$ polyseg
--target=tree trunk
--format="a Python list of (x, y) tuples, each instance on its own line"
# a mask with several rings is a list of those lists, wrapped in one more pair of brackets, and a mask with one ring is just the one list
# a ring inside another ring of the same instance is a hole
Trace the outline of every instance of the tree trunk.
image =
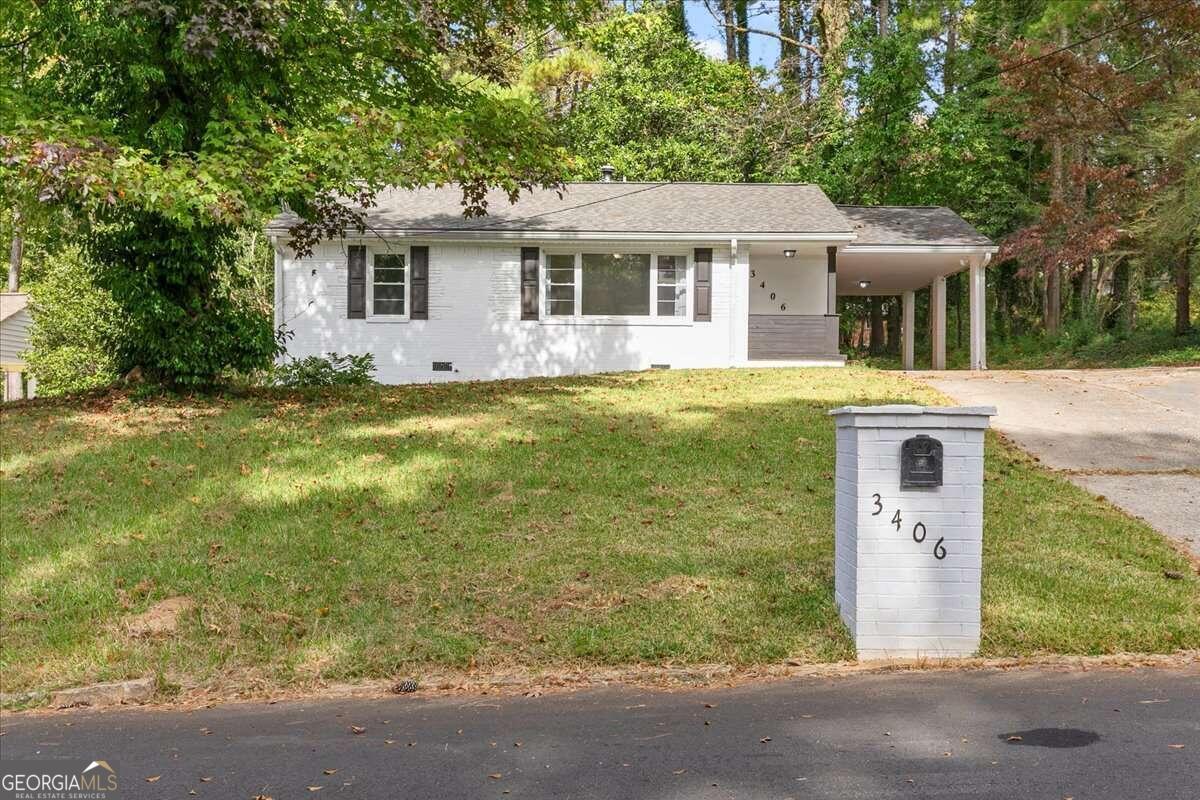
[(737, 36), (737, 59), (746, 67), (750, 67), (749, 35), (748, 0), (735, 0), (735, 7), (736, 22), (738, 27)]
[(817, 4), (816, 16), (820, 34), (820, 44), (822, 68), (822, 78), (820, 92), (839, 112), (844, 111), (842, 81), (845, 65), (844, 43), (849, 33), (851, 10), (851, 0), (816, 0)]
[[(1044, 327), (1047, 334), (1056, 334), (1059, 330), (1061, 318), (1061, 265), (1056, 263), (1047, 268), (1046, 277), (1046, 292), (1044, 306)], [(1064, 144), (1061, 133), (1056, 133), (1051, 140), (1051, 202), (1059, 204), (1065, 202), (1065, 167)], [(1059, 24), (1059, 43), (1064, 46), (1067, 44), (1067, 32), (1065, 24)]]
[(882, 311), (882, 298), (872, 296), (868, 299), (870, 311), (870, 355), (879, 355), (884, 351), (885, 339)]
[(890, 15), (890, 0), (876, 0), (878, 33), (880, 37), (885, 37), (889, 35)]
[(800, 40), (800, 29), (802, 22), (799, 17), (799, 9), (797, 0), (779, 0), (778, 17), (778, 23), (780, 34), (784, 38), (780, 40), (780, 52), (779, 69), (781, 80), (789, 84), (794, 88), (799, 85), (800, 63), (800, 47), (784, 39)]
[(993, 326), (994, 335), (1001, 340), (1007, 338), (1010, 329), (1009, 322), (1010, 302), (1011, 267), (1004, 265), (994, 270), (995, 280), (995, 297), (996, 301)]
[(899, 355), (901, 335), (900, 297), (893, 297), (888, 299), (888, 312), (886, 322), (887, 329), (886, 334), (886, 350), (889, 355)]
[(1095, 265), (1089, 261), (1081, 272), (1078, 290), (1078, 304), (1080, 308), (1080, 316), (1085, 319), (1091, 316), (1095, 308), (1095, 288), (1094, 271)]
[(956, 75), (954, 70), (957, 53), (957, 32), (958, 18), (956, 9), (950, 9), (946, 24), (946, 49), (944, 57), (942, 73), (943, 95), (948, 96), (954, 92)]
[(1184, 336), (1192, 330), (1190, 314), (1191, 271), (1190, 266), (1190, 247), (1185, 245), (1175, 266), (1175, 289), (1176, 293), (1175, 334)]
[(962, 348), (963, 325), (962, 300), (964, 282), (963, 277), (964, 273), (960, 272), (951, 276), (948, 280), (948, 291), (952, 296), (955, 315), (955, 346), (958, 350)]
[(734, 7), (735, 0), (722, 0), (722, 6), (726, 52), (726, 59), (728, 63), (734, 63), (738, 60), (737, 47), (736, 23)]
[(11, 241), (9, 265), (8, 270), (7, 291), (12, 293), (19, 291), (21, 269), (23, 256), (23, 240), (19, 225), (19, 214), (14, 214), (13, 236)]
[(668, 10), (672, 23), (672, 27), (680, 34), (684, 37), (690, 36), (690, 30), (687, 22), (686, 15), (685, 0), (668, 0)]
[(1130, 273), (1131, 269), (1127, 259), (1121, 258), (1114, 268), (1112, 282), (1112, 296), (1113, 302), (1109, 313), (1105, 315), (1105, 327), (1109, 329), (1115, 328), (1124, 333), (1128, 333), (1132, 327), (1132, 318), (1129, 312), (1132, 303)]

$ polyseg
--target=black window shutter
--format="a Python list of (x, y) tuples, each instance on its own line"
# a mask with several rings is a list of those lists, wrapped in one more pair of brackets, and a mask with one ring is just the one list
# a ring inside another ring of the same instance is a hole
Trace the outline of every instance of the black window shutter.
[(347, 282), (348, 294), (347, 317), (351, 319), (365, 319), (366, 315), (366, 247), (361, 245), (351, 245), (348, 249), (348, 278)]
[(712, 248), (696, 248), (694, 252), (695, 285), (694, 312), (694, 321), (711, 321), (712, 267)]
[(521, 320), (539, 320), (539, 283), (538, 278), (540, 255), (539, 247), (522, 247), (521, 252)]
[(411, 258), (411, 298), (410, 319), (428, 319), (428, 278), (429, 250), (428, 246), (414, 246), (410, 248)]

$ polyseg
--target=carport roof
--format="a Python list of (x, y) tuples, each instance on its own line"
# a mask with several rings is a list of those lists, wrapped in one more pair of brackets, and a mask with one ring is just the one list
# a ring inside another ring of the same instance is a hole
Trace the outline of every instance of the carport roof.
[(858, 235), (850, 246), (924, 246), (928, 247), (947, 246), (992, 246), (993, 242), (953, 211), (944, 207), (922, 206), (872, 206), (838, 205), (837, 209), (850, 221), (852, 230)]

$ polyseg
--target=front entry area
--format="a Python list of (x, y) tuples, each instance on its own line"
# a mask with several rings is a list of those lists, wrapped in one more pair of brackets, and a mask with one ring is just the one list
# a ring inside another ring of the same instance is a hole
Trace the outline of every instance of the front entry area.
[(753, 246), (750, 258), (748, 305), (747, 355), (750, 362), (843, 363), (846, 358), (838, 353), (838, 316), (829, 312), (827, 255), (826, 247), (807, 244), (781, 242)]

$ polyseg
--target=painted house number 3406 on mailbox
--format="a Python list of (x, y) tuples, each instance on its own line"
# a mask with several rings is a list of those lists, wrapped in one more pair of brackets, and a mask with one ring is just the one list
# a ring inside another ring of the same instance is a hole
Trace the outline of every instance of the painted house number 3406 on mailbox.
[[(917, 521), (913, 526), (911, 535), (914, 541), (919, 544), (925, 542), (927, 538), (927, 529), (923, 522)], [(936, 559), (941, 560), (948, 555), (943, 543), (944, 536), (934, 544), (932, 552)], [(872, 497), (873, 509), (872, 516), (879, 516), (885, 511), (880, 494), (874, 493)], [(900, 531), (903, 524), (901, 510), (897, 507), (890, 521), (895, 527), (896, 531)]]

